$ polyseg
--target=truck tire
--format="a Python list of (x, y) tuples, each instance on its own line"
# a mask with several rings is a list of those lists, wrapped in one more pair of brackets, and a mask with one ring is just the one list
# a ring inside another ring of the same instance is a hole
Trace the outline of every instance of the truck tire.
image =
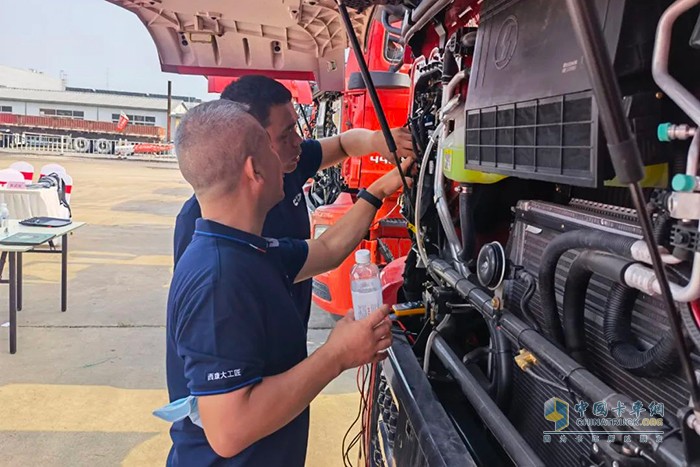
[(90, 147), (90, 143), (86, 138), (82, 137), (78, 137), (73, 140), (73, 149), (78, 152), (80, 153), (84, 153), (88, 151)]
[[(370, 76), (374, 84), (377, 89), (407, 89), (411, 86), (411, 81), (408, 75), (400, 73), (381, 71), (371, 71)], [(356, 72), (351, 74), (348, 80), (348, 90), (355, 90), (366, 89), (364, 81), (360, 72)]]
[(96, 151), (101, 154), (105, 154), (109, 153), (111, 148), (109, 147), (111, 146), (109, 141), (105, 139), (98, 139), (95, 144)]

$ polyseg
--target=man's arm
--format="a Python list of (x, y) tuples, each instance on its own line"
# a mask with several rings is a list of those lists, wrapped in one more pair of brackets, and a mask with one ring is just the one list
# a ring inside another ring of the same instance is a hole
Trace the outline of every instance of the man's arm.
[[(394, 163), (393, 157), (389, 151), (381, 130), (357, 129), (349, 130), (338, 135), (319, 140), (322, 150), (322, 159), (320, 169), (334, 166), (347, 157), (360, 157), (377, 151), (390, 162)], [(415, 158), (410, 131), (404, 127), (398, 127), (391, 130), (397, 146), (399, 157)]]
[(329, 382), (345, 370), (383, 359), (387, 354), (379, 353), (391, 345), (391, 323), (387, 317), (389, 310), (386, 306), (376, 310), (362, 321), (354, 321), (351, 312), (336, 325), (327, 342), (309, 357), (286, 372), (263, 379), (261, 383), (224, 394), (198, 397), (199, 412), (208, 442), (217, 454), (223, 457), (233, 457), (255, 442), (282, 428), (302, 412)]
[[(352, 208), (336, 223), (329, 228), (317, 239), (307, 240), (308, 246), (308, 253), (306, 261), (294, 281), (298, 282), (335, 268), (341, 264), (365, 236), (378, 210), (366, 200), (358, 199)], [(368, 187), (367, 191), (379, 199), (383, 200), (397, 191), (402, 184), (398, 169), (395, 168)], [(410, 166), (412, 160), (408, 159), (401, 164), (405, 173)]]

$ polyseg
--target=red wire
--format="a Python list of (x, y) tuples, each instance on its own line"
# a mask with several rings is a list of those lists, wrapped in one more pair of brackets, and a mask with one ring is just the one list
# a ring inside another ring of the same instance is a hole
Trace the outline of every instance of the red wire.
[(393, 321), (393, 322), (397, 324), (404, 332), (407, 338), (412, 345), (416, 343), (414, 339), (409, 333), (407, 329), (404, 324), (397, 320)]
[(694, 317), (695, 322), (698, 327), (700, 327), (700, 300), (696, 300), (689, 303)]

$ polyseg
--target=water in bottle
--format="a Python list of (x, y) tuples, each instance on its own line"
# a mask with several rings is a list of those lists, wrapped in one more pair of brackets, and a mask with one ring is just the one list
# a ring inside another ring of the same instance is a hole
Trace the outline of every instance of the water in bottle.
[(382, 305), (382, 291), (378, 267), (371, 262), (369, 250), (364, 249), (356, 251), (355, 256), (356, 263), (351, 272), (351, 292), (355, 319), (359, 320), (364, 318), (374, 310)]

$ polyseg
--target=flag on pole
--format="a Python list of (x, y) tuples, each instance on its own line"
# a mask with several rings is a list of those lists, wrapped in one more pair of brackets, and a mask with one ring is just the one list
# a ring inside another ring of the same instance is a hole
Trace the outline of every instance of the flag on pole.
[(121, 111), (117, 125), (117, 131), (121, 132), (125, 130), (126, 127), (129, 122), (129, 117), (128, 119), (127, 115), (122, 112)]

